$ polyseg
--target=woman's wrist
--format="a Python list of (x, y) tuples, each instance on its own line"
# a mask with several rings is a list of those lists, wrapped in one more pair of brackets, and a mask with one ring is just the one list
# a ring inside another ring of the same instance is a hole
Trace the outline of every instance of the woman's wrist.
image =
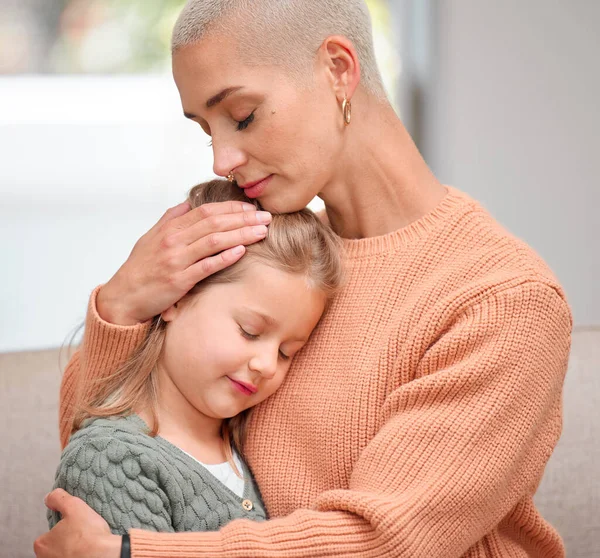
[(136, 325), (140, 322), (131, 316), (124, 303), (124, 297), (118, 293), (110, 281), (99, 289), (96, 299), (96, 309), (101, 319), (111, 324), (125, 326), (132, 326)]
[[(101, 543), (99, 540), (93, 548), (93, 550), (89, 549), (85, 556), (102, 556), (102, 558), (119, 558), (124, 555), (121, 554), (122, 548), (122, 537), (119, 535), (109, 534), (108, 536), (104, 535)], [(128, 556), (128, 558), (131, 558), (130, 550)]]

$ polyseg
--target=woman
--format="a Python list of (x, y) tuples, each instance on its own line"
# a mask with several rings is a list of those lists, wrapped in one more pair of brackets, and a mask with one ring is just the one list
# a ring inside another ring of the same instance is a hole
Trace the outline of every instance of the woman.
[[(271, 212), (290, 212), (302, 208), (317, 194), (324, 200), (331, 225), (343, 239), (348, 282), (296, 360), (282, 389), (261, 405), (250, 425), (246, 454), (272, 519), (260, 524), (236, 520), (216, 533), (160, 534), (130, 530), (132, 556), (367, 556), (447, 557), (565, 556), (560, 537), (540, 516), (531, 500), (561, 430), (561, 389), (570, 347), (571, 315), (560, 286), (543, 262), (526, 246), (503, 230), (476, 202), (455, 189), (442, 186), (431, 173), (384, 96), (374, 60), (369, 18), (363, 0), (260, 1), (190, 0), (178, 20), (173, 37), (173, 70), (185, 113), (212, 136), (215, 174), (229, 177)], [(121, 270), (91, 298), (83, 348), (66, 370), (61, 396), (61, 428), (63, 445), (71, 432), (70, 414), (93, 380), (111, 373), (145, 335), (148, 320), (178, 300), (197, 281), (240, 256), (233, 251), (252, 241), (248, 225), (257, 225), (256, 214), (218, 205), (209, 214), (175, 207), (140, 241)], [(66, 518), (35, 543), (38, 557), (128, 556), (129, 541), (109, 534), (106, 524), (79, 501), (57, 491), (46, 502)]]

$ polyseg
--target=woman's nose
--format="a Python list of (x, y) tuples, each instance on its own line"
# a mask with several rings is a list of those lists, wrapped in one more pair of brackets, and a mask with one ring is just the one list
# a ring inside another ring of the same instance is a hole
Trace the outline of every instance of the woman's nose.
[(232, 171), (239, 167), (244, 165), (247, 161), (245, 154), (240, 148), (230, 144), (224, 144), (223, 141), (213, 138), (213, 154), (214, 158), (213, 171), (217, 176), (227, 177)]

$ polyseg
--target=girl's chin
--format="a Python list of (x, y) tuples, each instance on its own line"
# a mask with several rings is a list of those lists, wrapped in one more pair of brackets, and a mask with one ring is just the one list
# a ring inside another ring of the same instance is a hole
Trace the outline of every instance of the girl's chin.
[(245, 409), (240, 406), (236, 406), (228, 405), (218, 408), (214, 408), (210, 410), (210, 416), (216, 419), (225, 420), (232, 418), (239, 414)]

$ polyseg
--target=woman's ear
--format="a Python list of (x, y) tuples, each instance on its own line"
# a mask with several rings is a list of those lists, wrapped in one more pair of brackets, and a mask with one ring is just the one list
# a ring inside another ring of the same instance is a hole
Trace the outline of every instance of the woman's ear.
[(329, 36), (322, 44), (320, 50), (320, 56), (322, 56), (327, 66), (327, 70), (335, 92), (340, 104), (346, 95), (347, 99), (351, 99), (360, 81), (361, 73), (360, 63), (356, 51), (352, 42), (345, 37), (341, 36)]

